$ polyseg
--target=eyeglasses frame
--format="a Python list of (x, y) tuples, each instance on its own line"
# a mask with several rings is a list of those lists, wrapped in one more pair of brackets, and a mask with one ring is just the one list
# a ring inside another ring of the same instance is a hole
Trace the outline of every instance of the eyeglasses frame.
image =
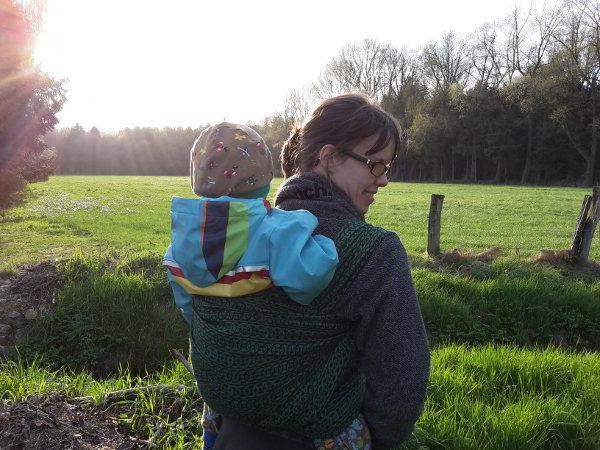
[[(380, 161), (376, 161), (366, 158), (363, 156), (355, 153), (351, 151), (348, 151), (341, 153), (348, 156), (367, 165), (372, 175), (376, 177), (379, 177), (388, 173), (396, 157), (396, 154), (390, 163), (391, 164), (386, 164)], [(385, 171), (379, 175), (376, 175), (373, 171), (377, 165), (382, 165), (385, 167)]]

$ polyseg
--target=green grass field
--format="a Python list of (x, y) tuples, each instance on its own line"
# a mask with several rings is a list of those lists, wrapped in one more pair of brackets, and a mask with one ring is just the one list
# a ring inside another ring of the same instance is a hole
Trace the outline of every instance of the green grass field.
[[(0, 271), (33, 261), (68, 257), (78, 246), (88, 251), (115, 251), (124, 254), (147, 250), (162, 253), (169, 241), (169, 216), (170, 198), (174, 195), (192, 197), (188, 177), (112, 177), (56, 176), (45, 182), (31, 185), (22, 203), (0, 215)], [(583, 197), (589, 190), (570, 188), (548, 188), (392, 183), (380, 192), (368, 215), (368, 220), (375, 224), (397, 232), (409, 252), (419, 254), (426, 250), (427, 224), (430, 195), (436, 193), (445, 195), (442, 223), (441, 243), (443, 251), (459, 248), (465, 250), (481, 250), (499, 245), (507, 254), (531, 255), (544, 248), (564, 249), (569, 247)], [(597, 233), (590, 258), (600, 260), (600, 237)], [(275, 180), (273, 193), (281, 180)]]
[[(425, 409), (412, 439), (401, 449), (600, 449), (600, 280), (597, 274), (580, 276), (562, 268), (536, 263), (529, 258), (542, 248), (561, 249), (569, 247), (582, 198), (588, 190), (574, 189), (393, 183), (379, 194), (367, 217), (370, 222), (398, 232), (414, 262), (413, 278), (432, 345), (432, 370)], [(168, 356), (168, 348), (186, 346), (186, 328), (171, 304), (169, 289), (159, 259), (169, 241), (169, 202), (171, 195), (192, 196), (187, 177), (54, 177), (48, 182), (31, 185), (16, 206), (0, 213), (0, 277), (25, 264), (52, 259), (67, 260), (58, 267), (66, 280), (56, 296), (57, 304), (50, 313), (31, 322), (29, 336), (20, 342), (21, 357), (0, 366), (0, 402), (59, 392), (70, 397), (92, 396), (99, 401), (106, 391), (158, 383), (184, 384), (190, 388), (174, 396), (145, 395), (121, 403), (118, 419), (141, 437), (152, 439), (162, 448), (199, 448), (198, 402), (192, 377)], [(482, 250), (499, 245), (507, 255), (488, 264), (470, 261), (441, 267), (424, 257), (429, 200), (432, 193), (446, 194), (442, 223), (442, 249)], [(600, 258), (600, 239), (596, 235), (591, 255), (597, 262)]]

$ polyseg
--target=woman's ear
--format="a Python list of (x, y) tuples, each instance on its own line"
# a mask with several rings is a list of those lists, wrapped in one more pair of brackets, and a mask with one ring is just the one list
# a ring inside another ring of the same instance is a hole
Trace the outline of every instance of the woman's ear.
[(321, 149), (319, 153), (319, 162), (325, 169), (329, 169), (329, 168), (334, 166), (336, 161), (334, 157), (335, 157), (335, 153), (336, 147), (331, 144), (325, 144)]

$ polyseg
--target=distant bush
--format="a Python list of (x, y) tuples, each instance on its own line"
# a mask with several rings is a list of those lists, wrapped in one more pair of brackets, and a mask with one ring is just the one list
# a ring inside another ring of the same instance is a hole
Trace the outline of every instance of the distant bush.
[(14, 195), (23, 189), (27, 183), (47, 181), (50, 175), (54, 173), (56, 155), (54, 151), (47, 149), (39, 153), (30, 154), (26, 159), (13, 161), (10, 166), (0, 170), (0, 208), (6, 208), (14, 199)]
[[(152, 262), (154, 267), (153, 274), (149, 275), (115, 265), (108, 261), (92, 261), (78, 255), (62, 266), (67, 281), (57, 295), (55, 307), (47, 314), (32, 322), (26, 334), (18, 344), (19, 351), (27, 360), (37, 357), (52, 368), (86, 369), (101, 377), (116, 373), (121, 366), (128, 366), (132, 373), (141, 374), (161, 369), (169, 356), (169, 348), (188, 349), (186, 326), (172, 302), (170, 288), (163, 272), (156, 269), (160, 266), (160, 259), (156, 256)], [(149, 258), (145, 255), (137, 266), (148, 266)], [(136, 265), (134, 259), (129, 264)]]
[(38, 182), (47, 181), (50, 175), (54, 174), (56, 162), (56, 151), (53, 149), (47, 148), (39, 153), (32, 154), (24, 161), (22, 169), (22, 176), (29, 182)]
[(17, 171), (9, 169), (0, 170), (0, 209), (7, 206), (13, 194), (19, 191), (25, 186), (26, 182), (22, 175)]

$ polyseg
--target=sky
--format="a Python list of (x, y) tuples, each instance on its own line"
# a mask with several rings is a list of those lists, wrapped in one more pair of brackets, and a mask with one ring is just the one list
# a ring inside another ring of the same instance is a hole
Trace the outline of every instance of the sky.
[[(417, 49), (428, 42), (438, 40), (445, 31), (469, 33), (484, 23), (502, 19), (516, 6), (518, 0), (427, 0), (404, 2), (397, 0), (304, 0), (300, 2), (255, 0), (249, 1), (162, 0), (49, 0), (45, 26), (38, 39), (36, 58), (42, 69), (54, 77), (67, 79), (67, 101), (59, 116), (59, 128), (79, 124), (88, 129), (94, 126), (106, 132), (137, 126), (198, 126), (225, 120), (243, 123), (256, 122), (281, 109), (290, 90), (299, 89), (316, 80), (327, 64), (345, 45), (369, 38), (391, 43), (399, 48)], [(529, 4), (521, 0), (520, 5), (525, 7)]]

